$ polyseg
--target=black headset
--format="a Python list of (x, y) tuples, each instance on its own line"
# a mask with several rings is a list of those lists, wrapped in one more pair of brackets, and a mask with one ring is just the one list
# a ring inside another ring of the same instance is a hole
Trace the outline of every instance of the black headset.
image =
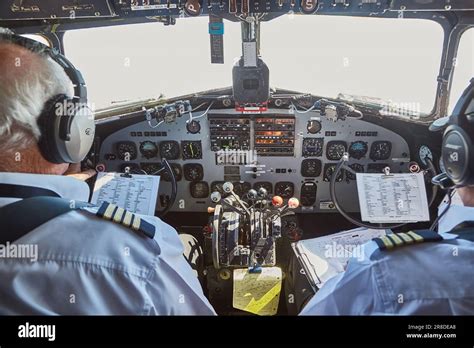
[(474, 85), (474, 77), (468, 86), (465, 90), (457, 103), (449, 120), (448, 126), (445, 131), (443, 137), (441, 159), (446, 174), (456, 187), (469, 186), (474, 185)]
[(89, 151), (93, 143), (95, 132), (95, 125), (92, 110), (88, 107), (86, 85), (81, 73), (76, 69), (70, 61), (56, 50), (32, 39), (8, 33), (0, 33), (0, 40), (16, 44), (42, 56), (49, 57), (62, 67), (74, 86), (74, 97), (69, 97), (64, 94), (54, 96), (46, 102), (37, 121), (41, 131), (41, 136), (38, 144), (43, 157), (51, 163), (78, 163), (82, 161)]

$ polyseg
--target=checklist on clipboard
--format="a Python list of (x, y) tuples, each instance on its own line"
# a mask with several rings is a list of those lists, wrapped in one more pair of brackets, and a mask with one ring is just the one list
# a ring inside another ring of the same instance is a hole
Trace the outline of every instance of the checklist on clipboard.
[(359, 200), (362, 220), (374, 223), (402, 223), (426, 221), (430, 221), (429, 210), (423, 173), (394, 174), (373, 174), (357, 173), (356, 175)]
[(158, 176), (143, 175), (99, 172), (95, 183), (91, 203), (98, 205), (107, 202), (114, 204), (133, 213), (148, 215), (155, 215), (155, 211), (157, 200), (160, 177)]
[(382, 236), (391, 231), (389, 230), (379, 230), (360, 228), (355, 229), (317, 238), (302, 240), (292, 244), (295, 253), (306, 274), (308, 281), (315, 291), (323, 286), (329, 279), (346, 270), (348, 262), (352, 258), (359, 258), (364, 257), (362, 245), (374, 238)]

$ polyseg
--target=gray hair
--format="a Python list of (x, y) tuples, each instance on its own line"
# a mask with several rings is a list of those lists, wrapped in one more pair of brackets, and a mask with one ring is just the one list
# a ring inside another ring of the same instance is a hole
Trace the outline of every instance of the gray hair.
[[(41, 135), (37, 121), (47, 101), (56, 95), (63, 94), (73, 97), (74, 91), (72, 83), (61, 66), (48, 56), (36, 51), (38, 57), (30, 71), (16, 74), (12, 70), (23, 68), (20, 56), (12, 64), (13, 69), (6, 69), (6, 67), (0, 67), (0, 147), (7, 152), (25, 149), (34, 141), (38, 141)], [(0, 39), (0, 45), (11, 43), (6, 36), (13, 33), (7, 29), (0, 28), (0, 34), (8, 34)]]

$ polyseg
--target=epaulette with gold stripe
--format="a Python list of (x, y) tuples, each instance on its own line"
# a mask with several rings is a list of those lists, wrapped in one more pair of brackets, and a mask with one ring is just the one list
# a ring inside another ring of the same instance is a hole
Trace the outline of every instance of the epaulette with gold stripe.
[(401, 246), (420, 243), (425, 242), (434, 242), (444, 240), (441, 236), (435, 232), (428, 230), (420, 230), (415, 232), (411, 231), (404, 233), (394, 233), (388, 234), (384, 236), (372, 239), (378, 246), (380, 250), (390, 250)]
[(136, 215), (116, 205), (106, 202), (104, 202), (99, 208), (96, 215), (102, 218), (122, 225), (135, 231), (138, 231), (143, 233), (150, 238), (153, 238), (155, 234), (155, 226), (142, 219)]

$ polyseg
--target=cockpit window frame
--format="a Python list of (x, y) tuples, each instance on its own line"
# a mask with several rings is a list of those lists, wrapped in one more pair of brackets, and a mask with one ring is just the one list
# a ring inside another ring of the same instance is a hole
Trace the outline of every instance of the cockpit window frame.
[[(444, 36), (443, 40), (441, 61), (437, 81), (436, 93), (433, 108), (429, 114), (414, 118), (412, 118), (408, 121), (418, 123), (429, 123), (438, 118), (446, 116), (448, 111), (450, 93), (454, 71), (454, 61), (457, 55), (460, 40), (463, 33), (470, 28), (474, 27), (474, 15), (462, 11), (440, 12), (423, 11), (417, 12), (402, 11), (398, 12), (389, 11), (381, 14), (373, 14), (365, 17), (395, 18), (400, 18), (405, 19), (414, 18), (430, 20), (436, 22), (442, 27)], [(56, 47), (61, 53), (65, 54), (63, 40), (65, 32), (69, 30), (138, 23), (144, 23), (152, 21), (150, 18), (135, 18), (132, 20), (126, 19), (118, 23), (110, 20), (81, 21), (62, 23), (61, 25), (53, 26), (54, 30), (51, 30), (51, 25), (47, 23), (39, 25), (22, 26), (20, 22), (15, 23), (15, 28), (11, 28), (19, 34), (33, 34), (40, 35), (45, 38), (51, 43), (52, 47)], [(401, 117), (394, 115), (386, 115), (382, 117), (391, 117), (399, 119)], [(364, 17), (363, 15), (353, 15), (359, 17)]]

